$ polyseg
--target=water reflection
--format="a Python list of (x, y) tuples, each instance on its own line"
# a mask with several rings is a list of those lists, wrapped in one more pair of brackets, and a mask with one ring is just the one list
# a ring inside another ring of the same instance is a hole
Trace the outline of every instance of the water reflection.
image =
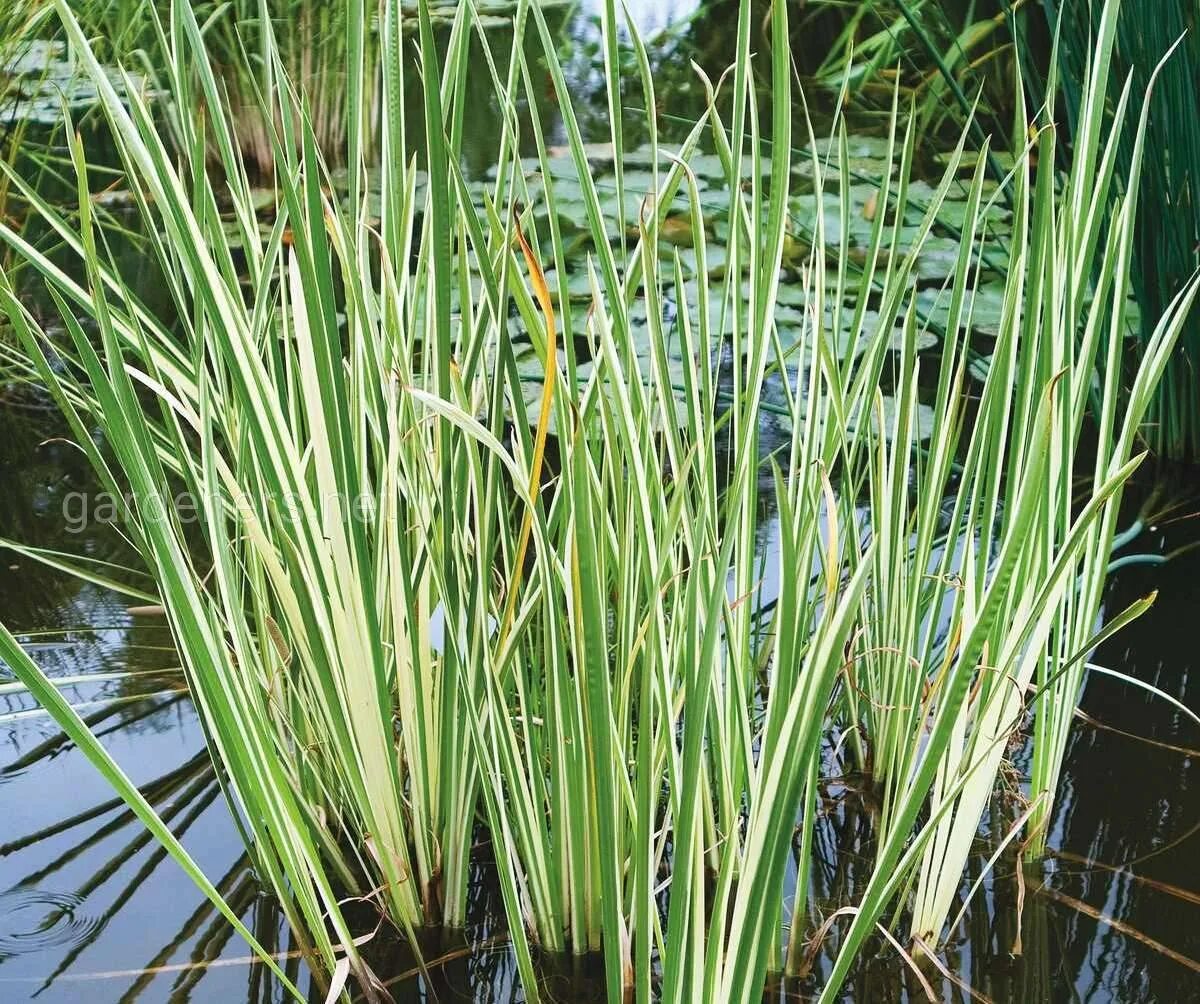
[[(1074, 730), (1068, 751), (1062, 805), (1055, 825), (1053, 845), (1064, 850), (1046, 883), (1056, 894), (1055, 911), (1064, 921), (1063, 963), (1077, 973), (1075, 988), (1081, 1000), (1200, 1000), (1200, 891), (1196, 863), (1200, 850), (1200, 793), (1197, 789), (1196, 763), (1200, 753), (1200, 727), (1163, 699), (1128, 684), (1093, 672), (1081, 708), (1089, 719)], [(1194, 710), (1200, 703), (1195, 644), (1189, 624), (1200, 604), (1200, 562), (1193, 553), (1161, 566), (1137, 565), (1121, 570), (1109, 588), (1110, 607), (1116, 610), (1157, 588), (1156, 606), (1097, 653), (1095, 661), (1149, 683)], [(1200, 538), (1194, 504), (1161, 525), (1149, 528), (1133, 549), (1163, 555)], [(1177, 985), (1176, 997), (1166, 989)]]
[[(29, 721), (13, 726), (19, 769), (0, 774), (0, 792), (5, 818), (0, 861), (0, 999), (75, 1002), (85, 994), (96, 1001), (190, 1000), (187, 989), (203, 976), (215, 995), (223, 984), (225, 996), (200, 999), (246, 999), (247, 966), (207, 973), (192, 964), (246, 951), (231, 941), (232, 931), (124, 805), (113, 800), (89, 763), (42, 722)], [(251, 919), (258, 894), (204, 747), (195, 714), (185, 700), (174, 697), (127, 705), (97, 728), (105, 745), (210, 875), (223, 875), (221, 890)]]

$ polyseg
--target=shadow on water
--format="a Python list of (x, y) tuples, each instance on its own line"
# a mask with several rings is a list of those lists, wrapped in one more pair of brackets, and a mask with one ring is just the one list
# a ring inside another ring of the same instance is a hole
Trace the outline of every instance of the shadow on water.
[[(948, 941), (944, 973), (926, 973), (936, 999), (953, 1002), (1200, 1002), (1200, 797), (1194, 773), (1200, 730), (1162, 697), (1093, 672), (1073, 731), (1047, 864), (1022, 868), (1012, 847), (1000, 857)], [(0, 1002), (275, 1002), (283, 993), (191, 883), (107, 789), (94, 769), (0, 669)], [(51, 676), (71, 680), (62, 690), (266, 946), (278, 953), (289, 975), (308, 987), (302, 962), (275, 906), (259, 892), (209, 760), (197, 716), (186, 696), (164, 621), (130, 612), (128, 598), (45, 569), (24, 556), (1, 552), (0, 613)], [(57, 441), (50, 415), (28, 401), (4, 403), (0, 421), (0, 535), (122, 565), (128, 550), (111, 526), (74, 526), (73, 499), (91, 485), (76, 450)], [(467, 931), (428, 935), (421, 946), (425, 974), (408, 948), (381, 930), (365, 950), (397, 1000), (504, 1002), (522, 1000), (486, 842), (477, 848)], [(1130, 564), (1113, 576), (1109, 599), (1112, 610), (1158, 588), (1157, 606), (1095, 655), (1096, 661), (1152, 685), (1189, 707), (1200, 706), (1200, 683), (1191, 618), (1200, 607), (1200, 549), (1161, 563)], [(823, 786), (807, 927), (815, 932), (835, 910), (859, 899), (872, 866), (873, 794), (862, 778), (830, 776)], [(695, 0), (654, 3), (633, 4), (647, 28), (682, 25), (659, 40), (655, 78), (689, 111), (687, 56), (698, 56), (710, 69), (728, 62), (729, 33)], [(567, 68), (592, 136), (606, 137), (595, 0), (588, 0), (564, 27), (572, 55)], [(881, 937), (848, 981), (843, 1000), (873, 1004), (927, 999), (919, 980)], [(993, 815), (983, 821), (964, 894), (1006, 833), (1024, 785), (1029, 750), (1018, 747)], [(542, 961), (542, 994), (553, 1001), (603, 1000), (603, 975), (594, 959)], [(1200, 541), (1200, 502), (1150, 524), (1129, 550), (1162, 557)], [(808, 1001), (821, 984), (839, 947), (836, 922), (813, 948), (808, 979), (771, 989), (767, 1000)], [(1155, 487), (1147, 481), (1130, 498), (1131, 511), (1150, 498)], [(772, 549), (771, 513), (763, 510), (763, 550)], [(478, 150), (493, 149), (485, 114)], [(364, 906), (359, 926), (370, 931), (377, 921)], [(1166, 479), (1167, 498), (1184, 490)]]

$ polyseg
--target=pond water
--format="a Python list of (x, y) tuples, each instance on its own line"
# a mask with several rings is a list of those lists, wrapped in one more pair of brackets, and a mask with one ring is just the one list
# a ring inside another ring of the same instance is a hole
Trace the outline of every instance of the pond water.
[[(1022, 870), (1010, 848), (965, 913), (945, 952), (949, 975), (928, 974), (940, 1000), (1010, 1002), (1200, 1002), (1200, 789), (1195, 775), (1200, 729), (1162, 698), (1093, 672), (1071, 742), (1046, 865)], [(26, 696), (4, 686), (9, 674), (0, 665), (0, 1004), (23, 1002), (247, 1002), (283, 1001), (284, 994), (186, 877), (113, 797), (93, 768)], [(204, 748), (199, 721), (184, 692), (164, 621), (130, 609), (128, 598), (52, 571), (17, 552), (0, 551), (0, 619), (13, 628), (50, 676), (72, 679), (65, 692), (265, 945), (279, 952), (288, 971), (308, 986), (303, 966), (273, 903), (258, 891)], [(1129, 520), (1144, 506), (1156, 516), (1127, 551), (1173, 559), (1129, 564), (1113, 576), (1109, 600), (1115, 610), (1156, 588), (1159, 601), (1149, 613), (1095, 655), (1096, 662), (1140, 679), (1190, 707), (1200, 706), (1200, 666), (1190, 620), (1200, 600), (1200, 505), (1190, 503), (1187, 473), (1144, 477), (1129, 494)], [(0, 402), (0, 536), (120, 564), (126, 549), (113, 528), (79, 521), (78, 505), (91, 482), (76, 451), (54, 438), (60, 429), (40, 400), (18, 392)], [(429, 975), (416, 975), (412, 952), (381, 934), (367, 954), (397, 1000), (522, 1000), (505, 940), (501, 902), (482, 849), (473, 887), (470, 928), (460, 936), (433, 936), (422, 947)], [(871, 794), (855, 777), (828, 782), (823, 795), (811, 900), (825, 914), (857, 898), (868, 870)], [(729, 11), (694, 0), (629, 2), (643, 32), (672, 26), (654, 48), (665, 83), (682, 115), (693, 109), (686, 55), (716, 70), (728, 59)], [(599, 0), (588, 0), (560, 26), (576, 56), (568, 67), (600, 140), (605, 137), (603, 94), (594, 89)], [(895, 953), (881, 944), (854, 972), (842, 999), (862, 1004), (926, 999)], [(602, 1000), (602, 977), (589, 959), (575, 965), (546, 961), (544, 990), (552, 1000)], [(820, 984), (837, 947), (833, 936), (817, 950), (810, 982), (770, 989), (769, 1000), (806, 1000)], [(983, 823), (965, 891), (1004, 834), (1007, 815)], [(1028, 751), (1015, 749), (1013, 792), (1021, 788)], [(771, 548), (770, 513), (762, 528), (764, 547)]]

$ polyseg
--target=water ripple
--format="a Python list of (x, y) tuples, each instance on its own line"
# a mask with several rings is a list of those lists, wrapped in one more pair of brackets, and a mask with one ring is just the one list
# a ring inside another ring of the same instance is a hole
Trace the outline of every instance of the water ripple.
[(19, 888), (0, 894), (0, 961), (57, 947), (74, 947), (87, 942), (94, 936), (100, 923), (99, 919), (88, 916), (81, 911), (83, 898), (71, 894), (38, 889)]

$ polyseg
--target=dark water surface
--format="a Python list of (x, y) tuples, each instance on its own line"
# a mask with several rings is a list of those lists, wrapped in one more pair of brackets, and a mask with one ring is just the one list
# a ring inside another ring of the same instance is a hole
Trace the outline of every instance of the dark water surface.
[[(1200, 729), (1166, 700), (1093, 672), (1070, 743), (1051, 839), (1054, 855), (1046, 865), (1021, 871), (1010, 848), (968, 910), (945, 955), (952, 977), (928, 974), (940, 1001), (1184, 1004), (1200, 1000), (1200, 792), (1196, 775)], [(89, 1004), (207, 1002), (261, 1004), (286, 998), (191, 882), (112, 796), (96, 772), (25, 695), (5, 685), (11, 676), (0, 665), (0, 1003)], [(88, 677), (63, 687), (67, 695), (263, 942), (280, 953), (303, 988), (309, 982), (278, 913), (252, 882), (237, 830), (207, 760), (197, 716), (184, 693), (164, 621), (129, 612), (130, 599), (53, 571), (21, 555), (0, 550), (0, 619), (19, 633), (40, 665), (56, 678)], [(1200, 549), (1199, 503), (1171, 502), (1200, 495), (1195, 474), (1144, 480), (1130, 495), (1130, 521), (1143, 503), (1159, 515), (1123, 553), (1179, 554), (1166, 564), (1131, 564), (1113, 576), (1109, 609), (1120, 609), (1152, 589), (1160, 592), (1154, 609), (1094, 656), (1097, 662), (1150, 684), (1191, 708), (1200, 707)], [(94, 522), (78, 533), (79, 499), (92, 486), (76, 450), (51, 439), (59, 427), (41, 403), (25, 394), (4, 394), (0, 406), (0, 536), (122, 564), (128, 555), (117, 533)], [(436, 936), (422, 947), (431, 976), (413, 977), (414, 959), (404, 947), (381, 937), (367, 951), (398, 1001), (459, 1000), (506, 1002), (522, 999), (503, 933), (502, 907), (481, 846), (469, 929), (463, 936)], [(811, 899), (826, 914), (857, 899), (870, 869), (871, 799), (866, 787), (847, 777), (826, 786)], [(646, 1), (634, 6), (644, 29), (681, 24), (657, 49), (664, 84), (689, 111), (687, 55), (708, 55), (717, 67), (727, 59), (728, 11), (694, 19), (700, 0)], [(926, 999), (895, 952), (882, 945), (854, 973), (843, 1000), (869, 1004)], [(576, 53), (566, 66), (593, 121), (583, 123), (599, 139), (607, 132), (595, 65), (594, 0), (565, 24)], [(543, 989), (552, 1000), (602, 1000), (602, 973), (587, 961), (545, 963)], [(817, 988), (838, 946), (832, 934), (817, 954), (812, 983), (773, 989), (768, 1000), (807, 1000)], [(1013, 815), (1002, 813), (982, 825), (974, 869), (985, 863)], [(1017, 750), (1012, 791), (1020, 789), (1028, 751)]]

